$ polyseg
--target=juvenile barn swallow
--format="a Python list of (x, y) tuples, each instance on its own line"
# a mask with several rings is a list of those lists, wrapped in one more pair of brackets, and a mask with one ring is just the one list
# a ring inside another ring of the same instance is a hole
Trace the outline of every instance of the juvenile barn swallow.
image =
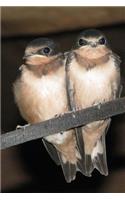
[[(38, 38), (29, 43), (25, 51), (24, 60), (24, 64), (20, 67), (21, 71), (21, 76), (15, 81), (14, 86), (14, 92), (15, 100), (22, 116), (29, 124), (37, 123), (54, 117), (68, 111), (68, 102), (66, 93), (65, 70), (65, 61), (63, 53), (58, 53), (58, 49), (56, 44), (52, 40), (45, 38)], [(77, 148), (74, 130), (70, 130), (64, 132), (45, 137), (43, 140), (46, 149), (51, 157), (58, 165), (61, 164), (64, 175), (67, 182), (70, 182), (75, 179), (76, 176), (77, 164), (81, 162), (81, 158)]]
[[(90, 29), (82, 32), (78, 37), (72, 50), (68, 55), (66, 67), (67, 79), (67, 86), (70, 102), (70, 109), (73, 110), (82, 109), (98, 104), (115, 99), (120, 96), (121, 87), (120, 82), (120, 58), (115, 54), (112, 51), (104, 34), (99, 31), (94, 29)], [(76, 134), (78, 144), (80, 153), (84, 162), (84, 173), (86, 176), (90, 176), (95, 167), (100, 173), (104, 175), (108, 175), (107, 160), (106, 155), (105, 140), (105, 136), (107, 131), (110, 124), (111, 119), (105, 119), (88, 124), (84, 126), (80, 129), (80, 134)]]

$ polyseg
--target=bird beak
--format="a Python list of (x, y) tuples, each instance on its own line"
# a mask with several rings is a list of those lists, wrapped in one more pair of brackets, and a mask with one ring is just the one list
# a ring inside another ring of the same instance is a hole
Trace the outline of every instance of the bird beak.
[(29, 55), (24, 55), (23, 58), (23, 60), (29, 60), (31, 58), (38, 57), (42, 58), (40, 57), (44, 58), (47, 57), (43, 55), (31, 54), (27, 54)]
[(93, 42), (90, 44), (92, 48), (93, 48), (97, 47), (97, 43), (95, 42)]

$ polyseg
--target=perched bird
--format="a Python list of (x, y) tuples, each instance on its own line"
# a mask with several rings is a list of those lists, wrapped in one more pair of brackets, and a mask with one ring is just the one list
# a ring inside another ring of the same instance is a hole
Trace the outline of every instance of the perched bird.
[[(112, 51), (104, 34), (98, 30), (94, 29), (90, 29), (85, 31), (81, 32), (76, 41), (73, 49), (68, 53), (66, 65), (67, 88), (68, 92), (70, 101), (70, 109), (72, 110), (83, 109), (95, 105), (103, 103), (107, 101), (115, 99), (120, 96), (121, 87), (120, 82), (120, 58), (114, 53)], [(84, 161), (83, 166), (84, 164), (84, 174), (89, 177), (95, 167), (100, 173), (104, 175), (108, 175), (107, 160), (106, 156), (105, 137), (107, 131), (110, 124), (111, 119), (106, 119), (104, 120), (96, 121), (79, 128), (79, 134), (76, 134), (78, 144), (80, 153)]]
[[(14, 92), (15, 100), (22, 116), (28, 123), (32, 124), (47, 120), (68, 111), (68, 102), (66, 93), (65, 70), (65, 61), (63, 53), (58, 53), (58, 49), (56, 44), (52, 40), (45, 38), (39, 38), (30, 42), (26, 48), (24, 58), (24, 64), (20, 67), (21, 73), (20, 77), (15, 81), (14, 86)], [(71, 130), (63, 132), (46, 137), (42, 140), (48, 152), (51, 157), (58, 165), (61, 164), (64, 175), (67, 182), (70, 182), (76, 178), (77, 163), (81, 162), (81, 158), (77, 148), (74, 130)]]

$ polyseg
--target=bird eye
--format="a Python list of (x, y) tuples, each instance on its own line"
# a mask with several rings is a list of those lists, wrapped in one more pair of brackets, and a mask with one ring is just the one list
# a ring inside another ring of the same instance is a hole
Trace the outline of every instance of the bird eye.
[(50, 48), (49, 47), (45, 47), (44, 49), (43, 47), (43, 51), (45, 54), (49, 54), (50, 52)]
[(38, 51), (39, 54), (44, 55), (49, 55), (49, 54), (51, 50), (49, 47), (45, 47), (41, 49)]
[(102, 45), (106, 44), (106, 40), (103, 36), (103, 38), (99, 39), (99, 44)]
[(79, 43), (80, 46), (84, 46), (87, 45), (87, 41), (83, 39), (79, 39), (78, 43)]

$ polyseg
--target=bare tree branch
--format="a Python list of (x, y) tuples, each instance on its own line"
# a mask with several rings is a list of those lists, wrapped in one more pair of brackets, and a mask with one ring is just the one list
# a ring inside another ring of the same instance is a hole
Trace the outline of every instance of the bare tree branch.
[(104, 119), (120, 114), (125, 113), (125, 97), (118, 99), (95, 106), (73, 112), (66, 113), (63, 115), (43, 122), (36, 124), (28, 126), (24, 128), (2, 134), (0, 138), (1, 140), (1, 145), (0, 149), (5, 149), (28, 141), (33, 140), (40, 138), (67, 130), (76, 127), (80, 126), (96, 121)]

